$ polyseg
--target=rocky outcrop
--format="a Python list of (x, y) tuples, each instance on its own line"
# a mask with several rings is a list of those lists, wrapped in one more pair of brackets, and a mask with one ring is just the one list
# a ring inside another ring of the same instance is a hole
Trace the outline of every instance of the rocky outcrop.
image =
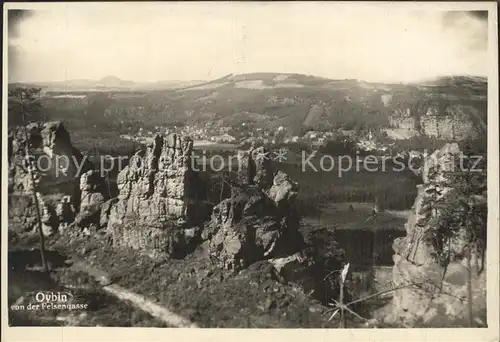
[(90, 170), (82, 175), (80, 178), (80, 189), (81, 195), (79, 211), (75, 219), (75, 224), (76, 228), (83, 229), (87, 228), (92, 231), (95, 231), (101, 228), (101, 210), (104, 203), (108, 198), (107, 186), (106, 186), (104, 178), (95, 170)]
[(111, 210), (116, 203), (118, 202), (118, 198), (112, 198), (102, 204), (100, 214), (100, 219), (99, 223), (101, 227), (103, 227), (107, 228), (109, 223), (109, 217), (111, 213)]
[(477, 138), (484, 130), (483, 123), (480, 122), (480, 115), (478, 109), (472, 106), (459, 104), (451, 104), (445, 108), (441, 108), (436, 105), (431, 105), (424, 111), (420, 113), (413, 113), (409, 107), (396, 109), (393, 114), (389, 119), (391, 127), (403, 129), (410, 131), (416, 134), (420, 133), (429, 137), (450, 141), (460, 141), (472, 138)]
[(101, 208), (100, 223), (107, 223), (114, 245), (127, 246), (154, 254), (162, 253), (175, 257), (181, 257), (193, 249), (203, 240), (207, 241), (212, 260), (221, 267), (235, 269), (246, 267), (254, 261), (275, 256), (292, 254), (301, 248), (302, 239), (298, 230), (299, 218), (293, 206), (293, 201), (297, 195), (298, 185), (284, 173), (274, 171), (264, 148), (253, 148), (239, 155), (240, 173), (237, 182), (233, 184), (231, 197), (224, 200), (213, 208), (210, 221), (203, 225), (205, 217), (196, 213), (202, 210), (196, 173), (192, 170), (192, 143), (190, 139), (172, 134), (166, 137), (157, 136), (145, 151), (138, 152), (127, 167), (119, 173), (117, 182), (119, 191), (117, 199), (106, 203)]
[[(422, 175), (424, 184), (418, 186), (418, 194), (405, 227), (407, 233), (405, 237), (396, 239), (393, 245), (394, 252), (393, 285), (401, 288), (394, 292), (393, 300), (388, 313), (384, 318), (387, 322), (412, 326), (468, 326), (467, 290), (468, 274), (467, 259), (464, 255), (464, 248), (468, 243), (464, 229), (452, 230), (449, 226), (449, 238), (443, 247), (435, 238), (436, 220), (442, 209), (436, 204), (455, 188), (449, 172), (454, 170), (456, 159), (460, 152), (457, 144), (448, 144), (425, 159)], [(473, 306), (474, 315), (478, 318), (486, 311), (485, 288), (485, 272), (480, 273), (477, 269), (472, 272)], [(447, 262), (443, 264), (441, 257), (443, 249), (449, 256)], [(472, 255), (477, 260), (479, 255)]]
[(424, 184), (439, 184), (440, 186), (449, 188), (453, 185), (448, 173), (454, 171), (456, 165), (455, 158), (459, 156), (461, 152), (457, 143), (445, 144), (441, 149), (435, 151), (430, 155), (426, 157), (423, 164), (422, 177)]
[(36, 149), (41, 150), (40, 130), (38, 126), (29, 125), (24, 128), (12, 129), (9, 133), (8, 141), (9, 159), (9, 192), (27, 192), (32, 190), (35, 185), (39, 183), (39, 173), (35, 173), (36, 178), (34, 184), (28, 172), (28, 161), (26, 160), (28, 152), (26, 150), (26, 145), (30, 149)]
[(210, 253), (213, 260), (219, 267), (230, 269), (238, 269), (245, 268), (257, 260), (261, 260), (266, 256), (270, 257), (280, 241), (284, 241), (281, 233), (288, 228), (281, 226), (287, 223), (281, 221), (274, 211), (274, 207), (266, 196), (256, 191), (252, 193), (241, 193), (223, 201), (214, 208), (211, 222), (204, 231), (204, 237), (210, 240)]
[[(171, 134), (165, 137), (157, 135), (144, 151), (137, 152), (129, 165), (119, 173), (117, 181), (119, 193), (116, 202), (109, 210), (108, 229), (113, 234), (113, 240), (116, 245), (124, 245), (139, 249), (141, 244), (140, 240), (148, 240), (144, 244), (151, 244), (151, 239), (156, 241), (151, 248), (161, 251), (173, 250), (172, 240), (177, 241), (184, 240), (178, 237), (184, 235), (184, 228), (196, 225), (197, 217), (196, 187), (192, 182), (194, 178), (193, 173), (191, 156), (193, 143), (191, 139), (181, 137), (175, 134)], [(134, 230), (134, 234), (129, 234), (128, 230)], [(106, 221), (105, 217), (100, 221)]]
[(72, 196), (77, 185), (79, 176), (92, 168), (91, 163), (86, 160), (80, 152), (72, 146), (69, 134), (61, 122), (56, 121), (42, 124), (32, 123), (24, 127), (13, 129), (9, 135), (10, 161), (9, 165), (11, 177), (11, 190), (27, 191), (31, 189), (31, 182), (27, 173), (26, 146), (28, 146), (28, 153), (32, 161), (31, 165), (36, 168), (36, 176), (41, 178), (38, 183), (38, 187), (41, 192), (53, 191), (57, 189)]
[[(80, 205), (80, 175), (92, 169), (92, 165), (78, 150), (73, 147), (69, 134), (61, 122), (48, 122), (46, 123), (31, 123), (24, 127), (18, 127), (10, 130), (8, 139), (9, 161), (9, 195), (15, 197), (17, 202), (32, 203), (28, 206), (33, 206), (33, 189), (35, 188), (40, 208), (43, 232), (47, 235), (51, 235), (56, 232), (59, 226), (63, 229), (70, 226)], [(31, 231), (36, 222), (36, 211), (32, 208), (21, 213), (25, 216), (21, 224), (26, 226), (22, 230)], [(57, 198), (62, 199), (60, 203), (53, 202)], [(47, 195), (51, 199), (46, 202)], [(32, 173), (27, 172), (31, 168)]]
[(423, 133), (428, 136), (446, 140), (459, 141), (471, 138), (476, 138), (481, 131), (473, 119), (478, 115), (477, 110), (471, 106), (457, 105), (452, 105), (443, 110), (434, 106), (429, 107), (425, 115), (420, 118), (420, 123)]
[(183, 218), (187, 219), (193, 207), (189, 204), (189, 174), (191, 170), (191, 160), (192, 142), (189, 138), (183, 139), (174, 133), (165, 138), (157, 135), (151, 144), (147, 147), (146, 151), (140, 151), (131, 159), (131, 164), (121, 171), (118, 176), (117, 182), (119, 193), (118, 202), (112, 211), (111, 221), (122, 220), (125, 216), (133, 214), (140, 220), (153, 223), (160, 221)]
[[(24, 194), (14, 193), (9, 195), (9, 206), (8, 217), (9, 229), (13, 229), (18, 233), (23, 233), (38, 234), (37, 230), (38, 228), (37, 212), (34, 199), (32, 194)], [(47, 202), (40, 193), (37, 193), (37, 198), (42, 227), (42, 231), (45, 236), (52, 236), (57, 230), (58, 218), (54, 210)]]
[(55, 211), (57, 216), (58, 224), (59, 222), (58, 230), (61, 232), (65, 231), (74, 221), (76, 212), (74, 207), (72, 203), (71, 196), (64, 196), (61, 200), (57, 205)]
[(56, 232), (57, 224), (58, 226), (57, 218), (53, 209), (49, 206), (47, 204), (40, 193), (37, 193), (38, 201), (40, 209), (41, 220), (42, 226), (42, 233), (46, 236), (51, 236)]
[(238, 176), (240, 184), (255, 185), (262, 189), (267, 188), (272, 184), (274, 171), (272, 165), (268, 152), (264, 147), (255, 148), (253, 144), (250, 149), (246, 151), (242, 150), (238, 151)]
[(273, 171), (272, 166), (266, 152), (262, 147), (254, 150), (250, 150), (247, 155), (241, 156), (240, 160), (245, 161), (241, 168), (240, 179), (242, 183), (233, 185), (231, 197), (224, 200), (214, 207), (211, 220), (206, 226), (202, 234), (203, 239), (209, 241), (209, 252), (212, 259), (219, 267), (229, 269), (239, 269), (244, 268), (256, 261), (270, 258), (290, 255), (301, 250), (304, 246), (303, 236), (298, 231), (300, 218), (292, 205), (298, 190), (298, 184), (292, 181), (285, 173)]
[(273, 177), (272, 185), (266, 193), (270, 199), (272, 199), (277, 208), (282, 211), (290, 209), (294, 202), (298, 194), (299, 187), (298, 183), (294, 182), (287, 174), (279, 170)]

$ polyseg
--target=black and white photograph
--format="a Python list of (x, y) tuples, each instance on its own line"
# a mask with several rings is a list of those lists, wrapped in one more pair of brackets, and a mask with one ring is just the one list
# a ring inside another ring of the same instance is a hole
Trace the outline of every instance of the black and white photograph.
[[(497, 4), (493, 2), (459, 3), (349, 2), (116, 2), (6, 3), (4, 9), (2, 155), (2, 317), (12, 335), (24, 328), (145, 328), (169, 339), (165, 328), (312, 329), (330, 333), (320, 338), (336, 340), (336, 334), (360, 332), (381, 341), (384, 331), (405, 328), (426, 334), (445, 328), (469, 328), (443, 334), (444, 340), (493, 341), (499, 339), (498, 194), (498, 69)], [(123, 342), (131, 330), (111, 330), (109, 338), (123, 334)], [(72, 340), (54, 329), (54, 340)], [(394, 335), (406, 340), (405, 329)], [(22, 341), (39, 338), (34, 332)]]

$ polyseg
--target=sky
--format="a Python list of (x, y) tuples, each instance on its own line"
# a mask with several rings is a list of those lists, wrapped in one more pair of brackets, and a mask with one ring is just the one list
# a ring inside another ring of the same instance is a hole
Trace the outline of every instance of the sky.
[(409, 82), (441, 76), (458, 75), (486, 76), (488, 72), (487, 35), (487, 19), (484, 12), (468, 12), (420, 11), (384, 6), (366, 8), (351, 6), (340, 6), (333, 2), (296, 3), (292, 2), (260, 3), (230, 2), (217, 4), (213, 3), (190, 2), (186, 3), (159, 3), (151, 4), (129, 3), (109, 4), (105, 7), (95, 3), (78, 4), (72, 3), (61, 4), (34, 11), (9, 13), (9, 81), (37, 82), (76, 79), (98, 79), (110, 75), (137, 82), (169, 80), (210, 80), (230, 74), (258, 72), (299, 73), (338, 79), (352, 78), (373, 82)]

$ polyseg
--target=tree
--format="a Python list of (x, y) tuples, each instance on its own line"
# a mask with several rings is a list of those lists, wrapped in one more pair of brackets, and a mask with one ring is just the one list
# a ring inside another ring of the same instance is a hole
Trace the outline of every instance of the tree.
[(486, 161), (486, 155), (475, 148), (465, 147), (462, 158), (457, 158), (454, 170), (449, 172), (449, 176), (453, 186), (453, 190), (444, 196), (439, 207), (440, 209), (435, 222), (438, 229), (438, 235), (442, 238), (448, 238), (450, 234), (455, 234), (461, 231), (466, 231), (467, 247), (483, 249), (486, 245), (487, 200), (486, 199), (487, 184)]
[(19, 88), (9, 89), (8, 94), (8, 126), (13, 127), (38, 121), (41, 119), (41, 109), (40, 96), (41, 88), (27, 88), (17, 87)]
[(32, 193), (37, 219), (37, 224), (39, 236), (41, 262), (44, 269), (48, 274), (49, 272), (48, 265), (45, 256), (45, 244), (39, 203), (37, 193), (37, 185), (34, 174), (36, 171), (29, 153), (30, 148), (29, 144), (28, 133), (26, 126), (29, 123), (35, 121), (39, 113), (41, 107), (40, 102), (40, 89), (36, 88), (16, 88), (9, 91), (9, 125), (10, 125), (12, 117), (14, 122), (20, 121), (24, 131), (24, 149), (26, 160), (26, 164), (28, 173), (32, 187)]
[[(487, 200), (486, 196), (487, 190), (486, 153), (477, 148), (470, 146), (466, 146), (463, 151), (463, 155), (457, 158), (455, 168), (448, 175), (453, 185), (453, 190), (447, 193), (438, 204), (438, 209), (432, 225), (434, 237), (441, 261), (445, 266), (457, 256), (465, 256), (468, 264), (468, 290), (469, 318), (471, 327), (473, 323), (472, 310), (472, 270), (471, 259), (474, 254), (477, 260), (481, 254), (481, 267), (476, 267), (478, 274), (484, 270), (484, 261), (487, 233)], [(461, 250), (456, 246), (452, 246), (453, 239), (457, 237), (465, 242)]]

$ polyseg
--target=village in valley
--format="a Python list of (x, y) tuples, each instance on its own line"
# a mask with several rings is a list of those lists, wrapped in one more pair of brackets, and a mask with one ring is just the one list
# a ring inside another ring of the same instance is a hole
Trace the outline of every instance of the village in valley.
[[(310, 24), (291, 19), (300, 15), (286, 5), (224, 4), (238, 21), (224, 11), (213, 15), (184, 10), (190, 5), (159, 4), (156, 11), (145, 11), (142, 4), (114, 4), (116, 11), (84, 12), (71, 5), (52, 12), (19, 9), (9, 10), (9, 73), (4, 161), (9, 173), (4, 199), (9, 223), (2, 232), (8, 243), (7, 294), (9, 326), (204, 328), (316, 328), (328, 329), (488, 328), (487, 275), (492, 264), (487, 250), (489, 202), (499, 197), (489, 189), (488, 150), (492, 129), (488, 111), (490, 79), (484, 75), (487, 11), (413, 13), (384, 11), (362, 15), (352, 11), (353, 28), (350, 17), (321, 9), (299, 12)], [(284, 46), (273, 22), (256, 21), (266, 10), (293, 38)], [(422, 48), (392, 56), (393, 46), (413, 48), (415, 36)], [(369, 30), (359, 30), (359, 23), (373, 22)], [(453, 38), (465, 47), (458, 56)], [(464, 24), (476, 34), (465, 36)], [(312, 44), (316, 38), (329, 44)], [(365, 58), (351, 60), (358, 53)]]

